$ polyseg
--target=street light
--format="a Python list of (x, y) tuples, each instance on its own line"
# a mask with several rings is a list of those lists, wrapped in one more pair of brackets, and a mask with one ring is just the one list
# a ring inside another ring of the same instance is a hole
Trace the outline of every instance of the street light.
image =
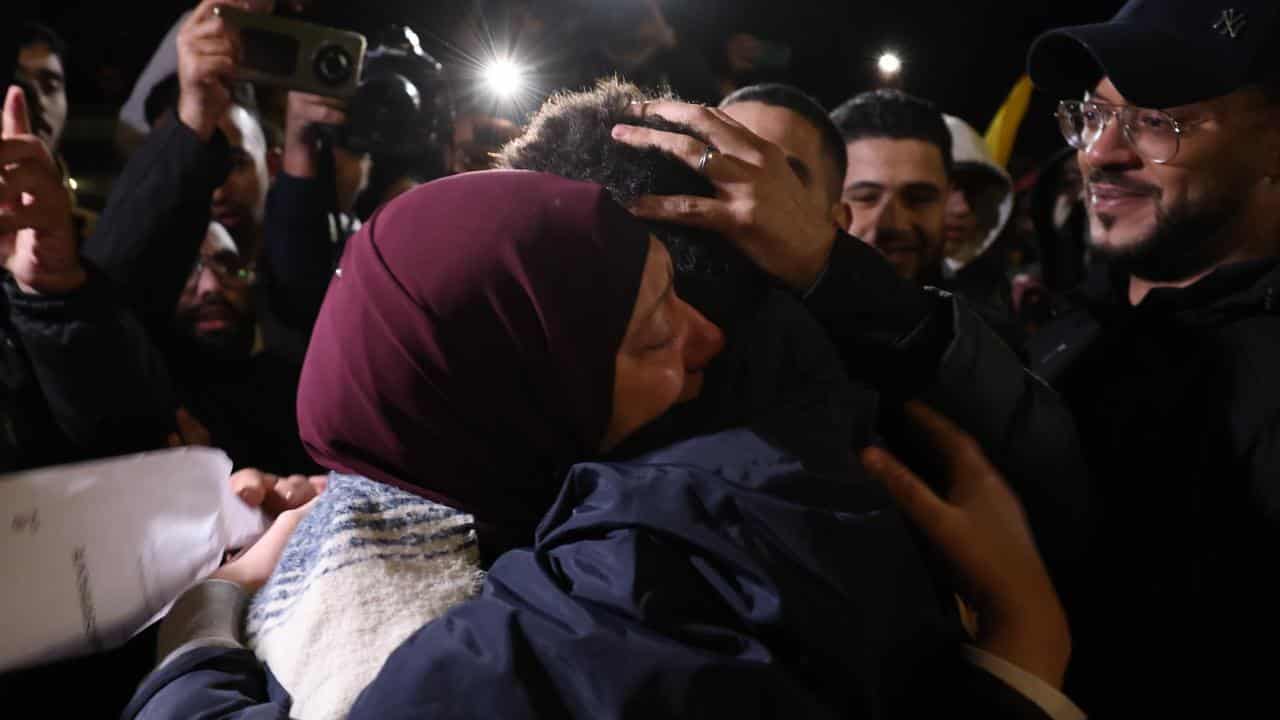
[(902, 60), (895, 52), (887, 51), (880, 55), (877, 62), (878, 69), (883, 76), (887, 78), (891, 78), (897, 76), (901, 70), (903, 65)]

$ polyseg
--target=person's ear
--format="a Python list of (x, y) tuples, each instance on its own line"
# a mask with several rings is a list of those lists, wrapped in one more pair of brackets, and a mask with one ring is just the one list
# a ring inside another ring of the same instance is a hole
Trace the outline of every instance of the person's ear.
[(830, 215), (833, 222), (837, 225), (840, 230), (849, 232), (852, 221), (852, 209), (849, 203), (842, 199), (832, 205), (830, 211)]

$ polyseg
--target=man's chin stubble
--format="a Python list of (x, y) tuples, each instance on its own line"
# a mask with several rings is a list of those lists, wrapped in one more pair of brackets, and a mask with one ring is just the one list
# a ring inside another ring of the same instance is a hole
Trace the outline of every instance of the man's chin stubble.
[[(1224, 254), (1221, 248), (1216, 247), (1213, 239), (1225, 221), (1223, 212), (1203, 212), (1168, 214), (1160, 212), (1154, 225), (1143, 232), (1140, 237), (1122, 244), (1102, 243), (1095, 237), (1092, 243), (1094, 252), (1136, 277), (1155, 282), (1170, 282), (1184, 280), (1205, 272), (1221, 261)], [(1098, 215), (1097, 219), (1107, 233), (1114, 231), (1119, 218)]]

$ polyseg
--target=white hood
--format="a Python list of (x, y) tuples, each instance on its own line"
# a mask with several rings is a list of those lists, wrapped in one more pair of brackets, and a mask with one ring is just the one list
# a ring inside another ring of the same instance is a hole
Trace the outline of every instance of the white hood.
[[(978, 211), (980, 216), (996, 217), (997, 221), (993, 227), (989, 228), (978, 252), (974, 255), (975, 259), (987, 251), (998, 237), (1010, 219), (1014, 203), (1013, 182), (1007, 171), (994, 162), (983, 138), (965, 121), (950, 115), (943, 115), (951, 135), (953, 147), (952, 152), (954, 165), (957, 170), (980, 169), (990, 174), (992, 181), (1002, 187), (1003, 192), (998, 195), (993, 194), (989, 200), (995, 206), (986, 208), (987, 212)], [(959, 271), (966, 263), (946, 258), (946, 268), (951, 274)]]

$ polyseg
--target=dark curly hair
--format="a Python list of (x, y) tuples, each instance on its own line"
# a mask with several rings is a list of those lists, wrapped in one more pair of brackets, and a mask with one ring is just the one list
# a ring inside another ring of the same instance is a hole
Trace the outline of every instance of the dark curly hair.
[(942, 114), (932, 102), (895, 89), (884, 88), (861, 93), (842, 104), (830, 115), (847, 145), (861, 139), (874, 138), (908, 139), (921, 141), (935, 145), (941, 154), (945, 170), (949, 176), (953, 169), (952, 140)]
[[(538, 171), (602, 185), (623, 206), (644, 195), (687, 195), (714, 197), (712, 183), (675, 156), (661, 150), (637, 148), (615, 141), (610, 134), (615, 124), (630, 124), (685, 134), (707, 142), (701, 134), (684, 125), (652, 115), (639, 119), (626, 112), (632, 103), (675, 98), (668, 92), (648, 92), (614, 77), (599, 81), (592, 90), (554, 94), (534, 115), (525, 133), (505, 146), (499, 153), (495, 164), (500, 168)], [(719, 235), (697, 229), (660, 223), (649, 223), (652, 231), (670, 252), (677, 271), (677, 288), (682, 296), (723, 328), (732, 321), (745, 303), (757, 299), (766, 279), (752, 263)]]

